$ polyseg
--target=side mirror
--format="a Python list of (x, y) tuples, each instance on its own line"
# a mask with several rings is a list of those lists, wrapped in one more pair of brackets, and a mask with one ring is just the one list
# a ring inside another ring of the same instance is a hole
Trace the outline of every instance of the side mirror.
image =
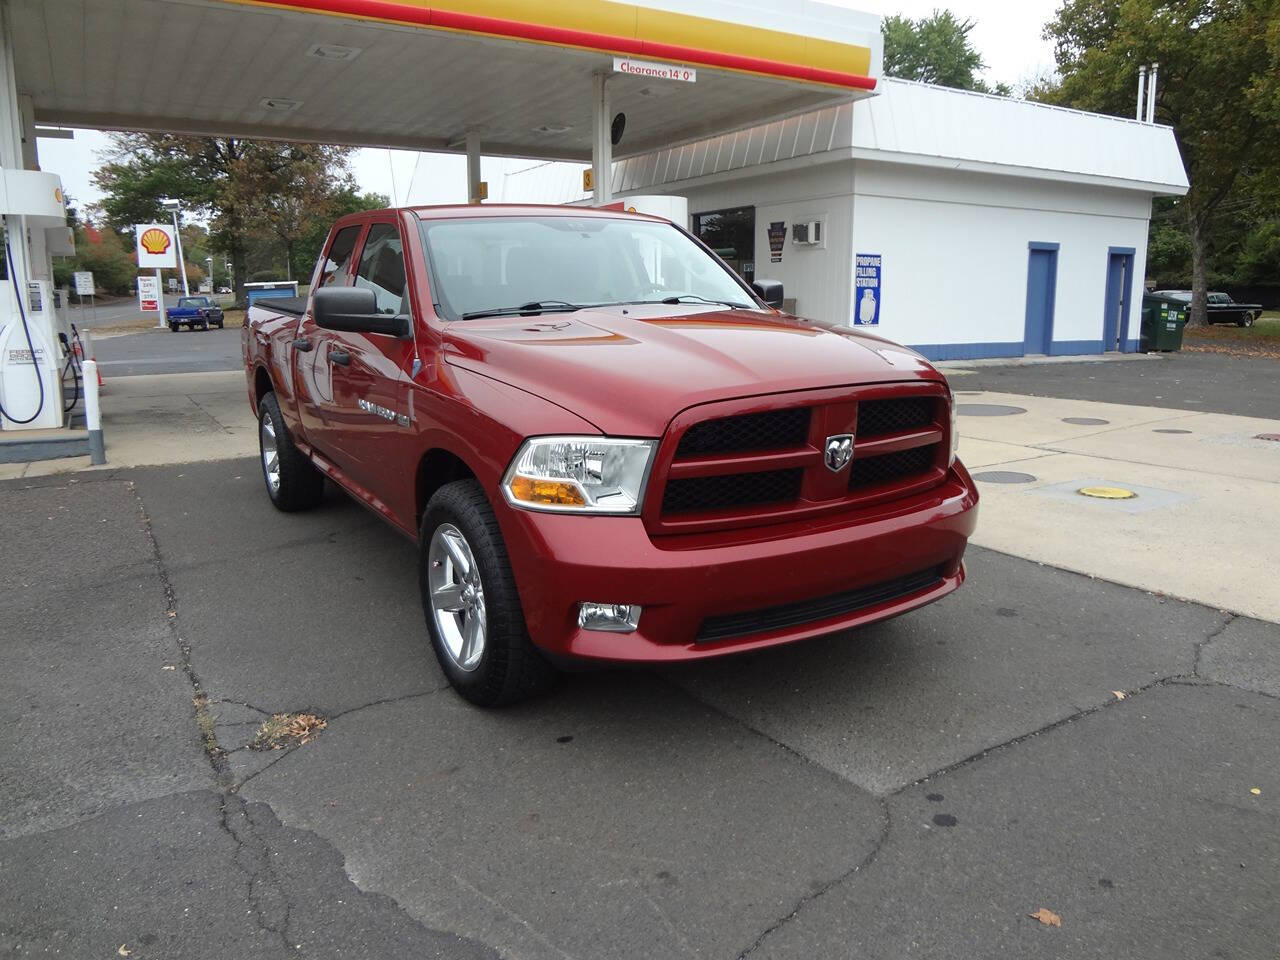
[(313, 315), (317, 326), (326, 329), (348, 332), (383, 334), (400, 338), (407, 337), (410, 331), (409, 317), (402, 315), (384, 314), (377, 311), (376, 297), (373, 290), (360, 287), (325, 287), (314, 292), (312, 305)]
[(753, 281), (751, 285), (756, 294), (769, 306), (780, 310), (783, 302), (783, 285), (781, 281), (763, 279)]

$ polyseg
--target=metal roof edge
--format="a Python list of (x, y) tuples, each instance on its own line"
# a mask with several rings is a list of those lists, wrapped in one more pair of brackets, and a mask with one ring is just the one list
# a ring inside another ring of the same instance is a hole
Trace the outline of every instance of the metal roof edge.
[(852, 159), (966, 172), (987, 173), (1002, 176), (1018, 176), (1028, 179), (1110, 187), (1170, 196), (1183, 196), (1189, 191), (1189, 183), (1174, 184), (1131, 180), (1075, 171), (1053, 170), (1038, 167), (896, 152), (855, 146), (847, 151)]
[(884, 76), (877, 79), (881, 93), (897, 85), (928, 90), (935, 95), (942, 94), (984, 99), (995, 101), (1003, 104), (1016, 103), (1043, 110), (1076, 115), (1091, 119), (1108, 121), (1140, 127), (1166, 130), (1172, 133), (1173, 129), (1170, 125), (1147, 122), (1128, 117), (1124, 117), (1050, 104), (1018, 97), (1005, 96), (988, 92), (967, 90), (907, 79)]

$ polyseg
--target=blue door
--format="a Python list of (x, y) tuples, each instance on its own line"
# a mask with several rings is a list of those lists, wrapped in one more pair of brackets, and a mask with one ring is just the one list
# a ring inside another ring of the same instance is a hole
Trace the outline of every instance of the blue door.
[(1130, 300), (1132, 285), (1134, 250), (1129, 249), (1109, 248), (1103, 333), (1103, 351), (1124, 350), (1125, 328), (1130, 311)]
[(1024, 354), (1047, 354), (1051, 353), (1056, 283), (1057, 244), (1030, 243), (1024, 340)]

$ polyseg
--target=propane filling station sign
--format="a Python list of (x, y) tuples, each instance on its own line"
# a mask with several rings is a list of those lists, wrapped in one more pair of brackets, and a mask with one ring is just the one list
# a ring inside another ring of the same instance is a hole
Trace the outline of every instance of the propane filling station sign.
[(881, 305), (881, 280), (882, 254), (855, 254), (855, 286), (854, 321), (855, 325), (878, 325)]

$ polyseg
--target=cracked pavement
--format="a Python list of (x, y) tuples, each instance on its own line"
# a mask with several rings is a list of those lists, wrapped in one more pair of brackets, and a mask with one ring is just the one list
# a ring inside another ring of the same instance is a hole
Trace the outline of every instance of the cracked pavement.
[[(412, 546), (339, 494), (314, 513), (286, 516), (269, 508), (254, 461), (222, 461), (0, 483), (9, 518), (0, 583), (5, 628), (0, 691), (0, 955), (211, 957), (809, 958), (814, 957), (1275, 957), (1280, 931), (1280, 627), (973, 547), (967, 587), (940, 604), (854, 634), (684, 669), (570, 674), (550, 697), (497, 713), (475, 710), (449, 692), (426, 645)], [(329, 725), (309, 743), (261, 753), (246, 746), (271, 712), (320, 712)], [(1063, 916), (1059, 929), (1027, 916), (1043, 906)]]

